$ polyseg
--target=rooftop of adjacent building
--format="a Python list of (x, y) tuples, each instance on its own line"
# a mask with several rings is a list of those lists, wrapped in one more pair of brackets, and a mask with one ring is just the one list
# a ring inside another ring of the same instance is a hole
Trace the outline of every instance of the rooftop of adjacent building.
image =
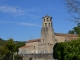
[[(74, 34), (70, 34), (58, 33), (54, 33), (56, 37), (57, 36), (64, 36), (68, 38), (69, 40), (73, 40), (76, 39), (71, 37), (78, 37), (78, 35)], [(41, 42), (41, 38), (37, 39), (28, 40), (26, 43), (37, 42)]]
[(58, 33), (53, 33), (57, 36), (62, 36), (73, 37), (77, 37), (79, 35), (75, 34), (70, 34)]
[(23, 46), (19, 48), (27, 48), (32, 46), (34, 45), (29, 45), (27, 46)]
[[(70, 40), (74, 40), (79, 36), (75, 34), (70, 34), (58, 33), (54, 33), (56, 37), (57, 36), (61, 36), (68, 37), (66, 38)], [(39, 42), (41, 42), (41, 38), (36, 39), (28, 40), (26, 43)], [(27, 48), (32, 46), (34, 45), (30, 45), (28, 46), (23, 46), (19, 48)], [(74, 37), (74, 38), (73, 39), (73, 37)]]

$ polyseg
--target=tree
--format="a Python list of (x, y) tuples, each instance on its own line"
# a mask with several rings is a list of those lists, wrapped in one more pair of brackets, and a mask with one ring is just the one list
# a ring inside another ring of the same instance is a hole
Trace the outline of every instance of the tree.
[(70, 19), (75, 22), (80, 22), (80, 0), (64, 0), (65, 4), (66, 5), (68, 9), (68, 13), (70, 14), (73, 19)]
[(5, 46), (6, 45), (4, 45), (0, 47), (0, 59), (2, 59), (3, 60), (6, 55), (7, 55), (9, 51), (8, 50)]
[(15, 52), (19, 52), (18, 51), (19, 46), (16, 44), (12, 38), (10, 38), (6, 43), (5, 45), (9, 52), (8, 53), (10, 60), (12, 60), (13, 55)]
[(22, 56), (18, 55), (15, 55), (14, 58), (14, 60), (22, 60)]
[(76, 27), (74, 27), (71, 31), (70, 29), (68, 33), (71, 34), (76, 34), (80, 36), (80, 23), (78, 23)]
[(19, 41), (15, 41), (16, 44), (20, 47), (24, 46), (26, 41), (21, 42)]
[(5, 44), (7, 42), (1, 38), (0, 39), (0, 46)]
[(80, 49), (80, 39), (76, 39), (78, 40), (68, 41), (70, 42), (64, 42), (56, 43), (53, 48), (53, 57), (58, 60), (80, 60), (80, 51), (79, 53)]
[(74, 34), (74, 30), (69, 30), (68, 33), (70, 34)]
[(0, 47), (0, 57), (3, 57), (0, 59), (4, 59), (5, 60), (5, 59), (12, 60), (13, 56), (14, 53), (17, 52), (18, 52), (18, 48), (19, 48), (18, 44), (14, 42), (15, 41), (11, 38), (8, 40), (7, 41), (4, 45)]
[[(10, 39), (8, 39), (5, 43), (5, 44), (0, 46), (0, 60), (12, 60), (13, 56), (13, 54), (17, 52), (18, 54), (18, 48), (26, 44), (25, 43), (25, 42), (14, 41), (11, 37)], [(20, 59), (21, 60), (20, 58), (22, 58), (22, 57), (16, 54), (15, 56), (15, 60), (16, 60)], [(0, 41), (4, 42), (3, 39), (0, 39)]]

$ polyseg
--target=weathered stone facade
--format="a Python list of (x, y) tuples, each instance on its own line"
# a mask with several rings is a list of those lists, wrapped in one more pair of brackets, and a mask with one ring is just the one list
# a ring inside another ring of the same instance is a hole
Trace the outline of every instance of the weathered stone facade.
[(52, 53), (52, 49), (50, 48), (53, 48), (55, 38), (54, 33), (54, 31), (52, 25), (52, 17), (46, 16), (42, 18), (43, 21), (42, 22), (41, 35), (41, 43), (39, 45), (39, 52), (42, 53)]
[(25, 60), (32, 60), (30, 59), (35, 60), (53, 60), (52, 57), (53, 59), (52, 55), (53, 51), (53, 45), (54, 47), (55, 43), (60, 42), (64, 42), (72, 40), (76, 40), (78, 36), (75, 34), (66, 34), (58, 33), (54, 33), (54, 31), (52, 23), (52, 17), (49, 17), (48, 15), (42, 18), (42, 23), (41, 34), (41, 38), (39, 39), (30, 40), (26, 42), (25, 46), (19, 48), (19, 54), (22, 54), (24, 59)]
[(23, 55), (23, 60), (55, 60), (53, 58), (53, 54), (27, 54)]

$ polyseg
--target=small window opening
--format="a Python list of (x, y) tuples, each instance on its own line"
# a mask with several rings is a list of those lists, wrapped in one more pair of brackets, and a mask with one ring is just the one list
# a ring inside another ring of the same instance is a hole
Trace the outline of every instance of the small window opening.
[(47, 20), (48, 22), (48, 17)]
[(44, 43), (44, 38), (43, 41)]
[(48, 43), (49, 45), (49, 42)]
[(34, 45), (34, 49), (35, 51), (35, 47)]
[(57, 39), (55, 39), (55, 43), (57, 43)]
[(49, 25), (50, 27), (50, 22)]
[(45, 19), (44, 20), (45, 22)]
[(45, 26), (47, 26), (47, 23), (45, 23)]
[(51, 22), (51, 19), (50, 20)]

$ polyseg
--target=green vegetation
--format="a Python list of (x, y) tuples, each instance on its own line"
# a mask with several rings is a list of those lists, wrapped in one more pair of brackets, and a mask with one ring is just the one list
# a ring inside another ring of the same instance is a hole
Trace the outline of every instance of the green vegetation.
[(53, 50), (54, 50), (53, 53), (54, 51), (53, 55), (55, 59), (62, 60), (80, 60), (80, 39), (76, 39), (78, 40), (75, 40), (67, 42), (63, 42), (57, 43), (55, 44)]
[(68, 33), (71, 34), (77, 34), (79, 38), (77, 40), (73, 40), (65, 42), (56, 43), (53, 48), (53, 57), (58, 60), (80, 60), (80, 23), (78, 23), (76, 27), (74, 27), (71, 31), (70, 29)]
[(7, 42), (1, 38), (0, 39), (0, 46), (5, 44)]
[[(12, 60), (14, 52), (15, 53), (18, 53), (18, 48), (26, 44), (25, 43), (25, 42), (14, 41), (11, 37), (9, 40), (5, 41), (2, 39), (0, 39), (0, 42), (1, 40), (2, 44), (0, 44), (0, 60)], [(16, 60), (18, 59), (16, 58), (22, 58), (17, 54), (16, 54), (15, 59)]]
[(71, 31), (70, 29), (68, 33), (71, 34), (76, 34), (80, 36), (80, 23), (78, 23), (76, 27), (74, 27)]

